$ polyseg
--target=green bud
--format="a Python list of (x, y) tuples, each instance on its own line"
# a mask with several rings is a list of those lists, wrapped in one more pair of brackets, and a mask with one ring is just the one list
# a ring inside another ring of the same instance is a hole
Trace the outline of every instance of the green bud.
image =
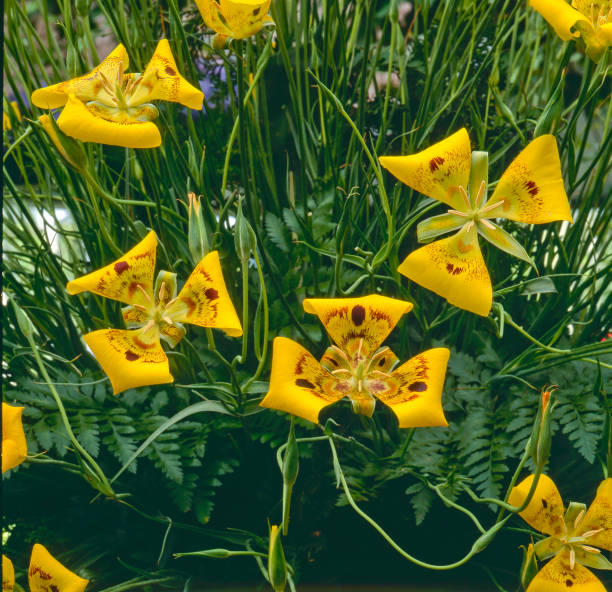
[(552, 390), (544, 390), (541, 395), (540, 404), (536, 417), (529, 442), (530, 452), (532, 458), (536, 466), (543, 467), (546, 463), (550, 454), (552, 435), (551, 428), (552, 410), (554, 406), (550, 400)]
[(283, 458), (283, 465), (282, 469), (283, 481), (283, 535), (287, 536), (289, 521), (291, 497), (293, 486), (297, 479), (299, 468), (299, 452), (295, 434), (293, 416), (291, 420), (289, 435), (287, 442), (287, 446)]
[(484, 550), (491, 542), (497, 533), (504, 525), (507, 519), (505, 519), (497, 523), (492, 527), (484, 533), (476, 540), (472, 546), (472, 552), (475, 554), (480, 552)]
[(11, 299), (16, 318), (17, 324), (19, 329), (22, 333), (28, 340), (31, 339), (34, 333), (34, 326), (32, 322), (28, 316), (23, 310), (15, 301), (14, 299)]
[(533, 543), (526, 548), (523, 547), (523, 561), (520, 570), (520, 579), (524, 590), (526, 591), (532, 579), (534, 578), (538, 571), (538, 567)]
[(85, 152), (81, 143), (65, 135), (58, 126), (54, 118), (45, 114), (40, 116), (38, 120), (54, 145), (67, 163), (75, 170), (82, 173), (86, 170), (87, 160)]
[(174, 557), (177, 558), (185, 556), (200, 556), (204, 557), (213, 558), (223, 559), (231, 557), (234, 553), (226, 549), (217, 548), (185, 553), (178, 553), (174, 554)]
[(534, 137), (549, 133), (553, 133), (557, 130), (563, 109), (564, 101), (565, 70), (563, 71), (559, 81), (536, 123), (534, 133)]
[(207, 233), (202, 213), (200, 200), (201, 198), (193, 193), (188, 193), (189, 204), (188, 217), (188, 245), (194, 263), (196, 264), (210, 251)]
[(268, 564), (268, 575), (270, 584), (275, 592), (283, 592), (285, 588), (287, 580), (287, 568), (281, 540), (281, 534), (278, 526), (274, 525), (270, 529), (269, 541)]
[(251, 252), (255, 251), (257, 243), (254, 231), (243, 213), (242, 206), (242, 199), (240, 199), (236, 216), (234, 239), (236, 251), (241, 260), (242, 265), (246, 265), (248, 261)]

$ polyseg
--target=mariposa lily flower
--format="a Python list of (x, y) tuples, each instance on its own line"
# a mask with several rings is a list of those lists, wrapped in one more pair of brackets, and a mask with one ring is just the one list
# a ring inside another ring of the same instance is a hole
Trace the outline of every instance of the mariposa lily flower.
[(89, 580), (80, 577), (68, 569), (55, 559), (43, 545), (39, 544), (35, 544), (32, 551), (28, 574), (28, 580), (30, 592), (83, 592), (88, 584)]
[(168, 360), (161, 346), (160, 338), (174, 349), (186, 333), (183, 323), (221, 329), (231, 336), (241, 336), (242, 328), (226, 288), (217, 251), (210, 252), (200, 261), (177, 296), (176, 274), (163, 270), (159, 272), (154, 287), (153, 281), (156, 257), (157, 238), (152, 230), (141, 242), (119, 259), (100, 269), (66, 284), (70, 295), (88, 291), (129, 305), (121, 310), (127, 329), (107, 329), (90, 332), (83, 338), (110, 379), (114, 395), (129, 388), (173, 382)]
[(2, 554), (2, 592), (13, 592), (15, 580), (14, 569), (12, 562), (9, 558)]
[(162, 39), (158, 44), (153, 56), (143, 73), (124, 73), (130, 63), (125, 46), (120, 44), (107, 56), (103, 62), (86, 75), (33, 91), (31, 99), (36, 106), (47, 109), (64, 108), (57, 121), (59, 127), (65, 134), (83, 141), (122, 146), (132, 148), (151, 148), (161, 145), (161, 135), (154, 121), (160, 113), (152, 101), (161, 100), (179, 103), (193, 109), (202, 110), (204, 94), (180, 76), (167, 39)]
[[(597, 546), (612, 552), (612, 478), (605, 479), (598, 488), (596, 496), (588, 510), (584, 504), (572, 502), (566, 511), (556, 485), (547, 475), (541, 475), (535, 493), (530, 502), (520, 515), (533, 528), (549, 536), (533, 545), (535, 552), (540, 561), (553, 557), (535, 576), (528, 587), (527, 592), (605, 592), (605, 588), (598, 578), (587, 567), (610, 570), (612, 565), (601, 553)], [(534, 476), (530, 475), (513, 489), (509, 498), (509, 503), (515, 506), (521, 505), (528, 495)]]
[(22, 414), (24, 407), (15, 407), (2, 402), (2, 473), (19, 465), (26, 459), (27, 453), (27, 444), (22, 422)]
[(355, 412), (372, 417), (377, 399), (390, 407), (399, 420), (399, 427), (447, 426), (441, 403), (441, 398), (449, 352), (446, 348), (430, 349), (414, 357), (394, 370), (399, 358), (387, 347), (379, 347), (403, 315), (413, 309), (411, 303), (376, 295), (357, 298), (325, 299), (306, 299), (303, 303), (305, 311), (317, 315), (325, 327), (334, 344), (327, 349), (320, 362), (298, 343), (283, 337), (274, 339), (272, 368), (269, 391), (259, 405), (284, 411), (316, 423), (322, 409), (346, 396), (350, 399)]
[(530, 5), (541, 14), (554, 29), (562, 40), (567, 41), (581, 37), (585, 43), (587, 55), (594, 61), (598, 62), (612, 43), (612, 0), (602, 0), (595, 2), (588, 0), (572, 0), (571, 4), (564, 0), (530, 0)]
[(487, 200), (488, 168), (488, 152), (472, 152), (467, 131), (463, 128), (446, 139), (415, 155), (380, 157), (380, 163), (401, 181), (416, 190), (449, 206), (448, 213), (426, 219), (417, 226), (418, 241), (427, 241), (445, 233), (459, 230), (451, 237), (433, 242), (409, 254), (397, 270), (413, 281), (435, 292), (456, 306), (486, 317), (492, 306), (492, 285), (478, 242), (478, 234), (497, 247), (534, 265), (524, 248), (509, 234), (492, 222), (490, 218), (504, 218), (530, 224), (539, 224), (559, 220), (572, 221), (567, 195), (564, 189), (556, 140), (552, 135), (544, 135), (535, 139), (520, 153), (503, 174), (491, 196)]
[(263, 26), (274, 22), (268, 14), (271, 0), (195, 0), (205, 24), (219, 35), (221, 43), (227, 38), (243, 39), (256, 34)]

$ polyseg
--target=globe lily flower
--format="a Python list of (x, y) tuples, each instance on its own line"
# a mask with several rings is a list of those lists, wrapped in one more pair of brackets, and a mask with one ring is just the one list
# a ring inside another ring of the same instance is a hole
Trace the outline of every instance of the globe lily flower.
[(14, 569), (12, 562), (9, 558), (2, 554), (2, 592), (13, 592), (15, 580)]
[(388, 347), (380, 347), (401, 317), (413, 308), (411, 303), (371, 294), (367, 297), (335, 299), (306, 299), (303, 303), (305, 311), (319, 317), (334, 344), (327, 349), (320, 362), (298, 343), (283, 337), (274, 339), (272, 368), (269, 391), (261, 402), (260, 406), (282, 410), (317, 424), (320, 410), (348, 395), (355, 413), (372, 416), (377, 399), (390, 407), (399, 421), (399, 427), (448, 426), (440, 403), (449, 353), (447, 348), (430, 349), (416, 356), (393, 371), (398, 359)]
[(256, 34), (263, 26), (275, 22), (267, 15), (271, 0), (195, 0), (199, 10), (206, 25), (218, 34), (218, 43), (222, 46), (227, 38), (243, 39)]
[[(535, 552), (540, 561), (553, 557), (537, 574), (530, 583), (527, 592), (561, 592), (565, 590), (575, 592), (605, 592), (604, 586), (588, 567), (610, 570), (612, 565), (601, 553), (597, 546), (612, 552), (612, 478), (605, 479), (598, 488), (596, 497), (587, 511), (586, 505), (572, 502), (566, 511), (556, 485), (547, 475), (541, 475), (534, 494), (530, 502), (520, 515), (533, 528), (549, 536), (533, 545)], [(528, 495), (534, 476), (530, 475), (513, 489), (509, 498), (509, 503), (515, 506), (521, 505)]]
[(120, 44), (105, 58), (103, 62), (86, 75), (33, 91), (31, 100), (38, 107), (48, 109), (64, 107), (57, 121), (59, 128), (67, 135), (86, 142), (94, 142), (131, 148), (151, 148), (161, 145), (160, 131), (153, 121), (160, 115), (158, 109), (151, 101), (162, 100), (179, 103), (193, 109), (202, 110), (204, 94), (189, 83), (179, 74), (168, 40), (162, 39), (158, 44), (154, 54), (143, 73), (124, 73), (130, 63), (125, 46)]
[(231, 336), (241, 336), (242, 328), (224, 282), (218, 254), (215, 250), (203, 257), (177, 296), (176, 274), (161, 270), (154, 285), (153, 281), (156, 257), (157, 238), (152, 230), (144, 239), (117, 261), (67, 284), (67, 292), (72, 295), (88, 291), (129, 305), (121, 310), (127, 329), (107, 329), (90, 332), (83, 338), (110, 379), (114, 394), (140, 386), (169, 383), (174, 380), (170, 373), (168, 360), (161, 346), (160, 338), (174, 349), (186, 333), (183, 323), (219, 328)]
[(19, 465), (26, 459), (27, 453), (27, 444), (22, 422), (22, 414), (24, 407), (15, 407), (2, 402), (2, 473)]
[(612, 43), (612, 0), (602, 0), (595, 2), (588, 0), (572, 0), (571, 4), (563, 0), (530, 0), (530, 5), (543, 16), (546, 21), (551, 25), (562, 40), (567, 41), (581, 37), (585, 43), (587, 55), (594, 61), (598, 62)]
[(53, 557), (43, 545), (35, 544), (32, 551), (28, 574), (28, 580), (30, 592), (83, 592), (88, 584), (89, 580), (80, 577), (69, 570)]
[(486, 317), (492, 306), (492, 285), (478, 242), (478, 234), (501, 249), (534, 265), (528, 254), (514, 238), (492, 222), (490, 218), (504, 218), (530, 224), (539, 224), (559, 220), (573, 221), (563, 184), (559, 155), (554, 135), (544, 135), (535, 139), (520, 153), (503, 174), (491, 196), (487, 200), (488, 170), (488, 152), (472, 152), (467, 131), (463, 128), (446, 139), (415, 155), (380, 157), (380, 163), (401, 181), (416, 190), (449, 206), (448, 212), (422, 221), (417, 228), (418, 239), (422, 242), (452, 231), (459, 231), (451, 237), (433, 242), (409, 254), (397, 270), (413, 281), (435, 292), (456, 306)]

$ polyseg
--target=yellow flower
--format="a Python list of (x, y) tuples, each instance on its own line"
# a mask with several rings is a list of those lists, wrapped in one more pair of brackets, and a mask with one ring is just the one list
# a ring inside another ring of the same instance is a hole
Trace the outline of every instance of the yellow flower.
[(22, 423), (22, 414), (24, 407), (14, 407), (3, 402), (2, 405), (2, 473), (19, 465), (26, 459), (27, 453), (27, 445)]
[(492, 285), (478, 242), (478, 234), (499, 248), (532, 264), (530, 257), (517, 241), (488, 218), (504, 218), (530, 224), (539, 224), (559, 220), (572, 221), (568, 200), (564, 189), (556, 140), (552, 135), (543, 135), (533, 140), (515, 159), (501, 177), (491, 197), (487, 200), (488, 153), (484, 152), (472, 152), (467, 131), (462, 129), (446, 139), (415, 155), (380, 158), (380, 163), (401, 181), (416, 190), (449, 206), (448, 213), (430, 218), (420, 223), (417, 232), (420, 241), (429, 240), (447, 232), (459, 230), (454, 236), (431, 243), (411, 253), (400, 265), (399, 271), (413, 281), (435, 292), (456, 306), (486, 317), (492, 306)]
[(89, 580), (80, 577), (69, 570), (53, 557), (45, 547), (39, 544), (35, 544), (32, 551), (28, 574), (28, 579), (30, 592), (83, 592), (88, 584)]
[(202, 110), (203, 93), (185, 80), (179, 73), (167, 39), (161, 39), (151, 60), (143, 73), (125, 73), (129, 63), (127, 52), (124, 46), (120, 44), (109, 54), (103, 62), (86, 75), (33, 91), (31, 99), (36, 106), (47, 109), (64, 108), (57, 121), (59, 128), (66, 134), (79, 140), (135, 148), (151, 148), (161, 145), (160, 131), (153, 121), (159, 114), (158, 109), (150, 102), (157, 100), (177, 102), (193, 109)]
[(161, 270), (154, 285), (153, 281), (156, 257), (157, 238), (152, 230), (143, 240), (121, 258), (98, 270), (67, 283), (67, 292), (72, 295), (87, 291), (128, 304), (122, 311), (127, 330), (115, 329), (98, 330), (84, 335), (84, 340), (110, 379), (115, 394), (130, 388), (172, 382), (168, 360), (161, 346), (160, 338), (174, 348), (186, 333), (183, 323), (221, 329), (231, 336), (241, 336), (242, 329), (224, 282), (217, 251), (210, 252), (200, 261), (177, 296), (176, 274)]
[(541, 14), (554, 29), (562, 40), (567, 41), (581, 37), (586, 45), (586, 53), (593, 61), (598, 62), (612, 43), (612, 0), (602, 0), (595, 2), (588, 0), (572, 0), (571, 4), (563, 0), (530, 0), (530, 5)]
[(13, 592), (15, 580), (14, 572), (14, 568), (12, 563), (10, 559), (4, 555), (2, 555), (2, 592)]
[[(601, 553), (597, 546), (612, 552), (612, 478), (605, 479), (598, 488), (596, 497), (587, 511), (585, 504), (571, 503), (566, 512), (557, 487), (547, 475), (541, 475), (533, 497), (530, 502), (520, 515), (530, 526), (549, 536), (535, 544), (534, 549), (539, 560), (553, 559), (542, 568), (530, 583), (527, 592), (605, 592), (605, 588), (600, 581), (587, 567), (612, 570), (612, 565)], [(509, 503), (515, 506), (521, 505), (526, 498), (531, 486), (534, 476), (530, 475), (513, 489), (509, 498)]]
[(16, 119), (17, 121), (21, 121), (21, 114), (18, 105), (17, 101), (9, 101), (11, 102), (4, 101), (3, 105), (6, 110), (7, 111), (3, 110), (3, 130), (8, 130), (12, 129), (11, 118), (8, 112), (12, 112), (12, 114)]
[(219, 35), (221, 45), (227, 37), (238, 39), (246, 38), (256, 34), (264, 25), (275, 22), (267, 15), (271, 0), (219, 0), (195, 0), (205, 24)]
[(317, 315), (335, 344), (328, 348), (319, 362), (299, 344), (287, 338), (277, 337), (274, 341), (272, 367), (269, 391), (259, 405), (284, 411), (316, 423), (321, 409), (348, 395), (355, 413), (372, 416), (377, 398), (389, 406), (398, 418), (400, 427), (448, 426), (440, 403), (449, 350), (444, 348), (431, 349), (416, 356), (393, 371), (398, 359), (388, 347), (380, 347), (401, 317), (412, 309), (411, 303), (376, 295), (366, 297), (337, 299), (306, 299), (303, 303), (305, 311)]

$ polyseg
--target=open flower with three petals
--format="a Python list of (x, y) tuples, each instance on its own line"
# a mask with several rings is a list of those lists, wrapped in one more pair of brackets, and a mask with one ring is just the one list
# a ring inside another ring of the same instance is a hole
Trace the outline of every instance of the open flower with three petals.
[(2, 402), (2, 473), (19, 465), (26, 459), (27, 453), (27, 444), (22, 422), (22, 413), (25, 407), (15, 407)]
[(612, 43), (612, 0), (601, 0), (594, 2), (590, 0), (572, 0), (571, 3), (565, 0), (530, 0), (530, 5), (541, 14), (552, 27), (562, 40), (567, 41), (581, 37), (585, 43), (587, 55), (597, 63)]
[(241, 336), (242, 328), (226, 288), (217, 251), (210, 252), (200, 261), (178, 294), (176, 274), (163, 270), (159, 272), (155, 284), (153, 282), (156, 258), (157, 237), (152, 230), (143, 240), (121, 258), (98, 270), (68, 283), (67, 290), (71, 295), (88, 291), (129, 305), (121, 310), (127, 329), (105, 329), (86, 334), (83, 339), (109, 377), (115, 395), (129, 388), (173, 382), (167, 357), (160, 344), (162, 339), (171, 347), (175, 347), (187, 332), (182, 323), (221, 329), (231, 336)]
[(199, 10), (206, 25), (217, 33), (221, 44), (228, 38), (243, 39), (256, 34), (263, 26), (274, 22), (268, 14), (271, 0), (195, 0)]
[(492, 306), (492, 283), (478, 243), (478, 234), (497, 247), (532, 264), (531, 259), (523, 247), (509, 234), (492, 222), (490, 218), (504, 218), (529, 224), (538, 224), (561, 220), (572, 221), (567, 195), (564, 189), (559, 156), (555, 138), (551, 135), (544, 135), (535, 139), (520, 153), (503, 174), (491, 196), (487, 200), (488, 168), (488, 152), (471, 151), (469, 136), (464, 128), (446, 139), (415, 155), (380, 157), (380, 163), (402, 182), (414, 189), (449, 206), (448, 213), (426, 219), (417, 226), (418, 241), (427, 241), (449, 232), (458, 231), (453, 236), (433, 242), (411, 253), (401, 264), (398, 270), (413, 281), (435, 292), (456, 306), (486, 317)]
[(66, 135), (85, 141), (134, 148), (151, 148), (161, 145), (161, 135), (154, 121), (159, 115), (159, 111), (152, 101), (161, 100), (179, 103), (193, 109), (202, 110), (204, 94), (184, 79), (179, 72), (167, 39), (162, 39), (158, 44), (154, 54), (143, 73), (126, 73), (129, 63), (128, 53), (121, 43), (96, 67), (89, 74), (33, 91), (31, 99), (38, 108), (51, 109), (64, 107), (57, 121), (59, 127)]
[[(520, 515), (531, 527), (549, 536), (533, 545), (536, 555), (541, 561), (553, 557), (537, 574), (530, 583), (526, 592), (605, 592), (605, 588), (601, 582), (588, 568), (611, 570), (612, 564), (602, 554), (599, 548), (612, 551), (612, 478), (605, 479), (599, 486), (594, 500), (588, 509), (584, 504), (572, 502), (566, 511), (556, 485), (547, 475), (541, 475), (534, 494), (530, 502)], [(530, 475), (512, 490), (508, 502), (514, 506), (520, 506), (526, 498), (531, 487), (534, 476)]]
[(260, 405), (290, 413), (316, 423), (323, 408), (345, 397), (349, 398), (356, 413), (372, 416), (377, 399), (390, 407), (399, 421), (399, 427), (447, 426), (441, 403), (442, 390), (450, 351), (445, 348), (434, 348), (421, 353), (395, 369), (398, 359), (388, 347), (381, 345), (403, 315), (413, 309), (411, 303), (376, 295), (357, 298), (325, 299), (307, 299), (302, 303), (306, 312), (316, 314), (324, 325), (334, 345), (328, 348), (320, 361), (299, 344), (285, 337), (277, 337), (274, 341), (272, 367), (269, 391)]

